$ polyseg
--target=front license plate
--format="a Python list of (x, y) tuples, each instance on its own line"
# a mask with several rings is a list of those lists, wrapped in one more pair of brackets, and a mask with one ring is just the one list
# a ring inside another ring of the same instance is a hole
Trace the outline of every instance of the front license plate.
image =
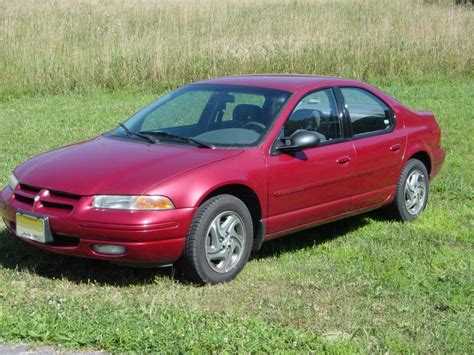
[(16, 213), (16, 232), (17, 236), (38, 242), (42, 243), (46, 243), (46, 227), (48, 222), (46, 218), (44, 218), (22, 213)]

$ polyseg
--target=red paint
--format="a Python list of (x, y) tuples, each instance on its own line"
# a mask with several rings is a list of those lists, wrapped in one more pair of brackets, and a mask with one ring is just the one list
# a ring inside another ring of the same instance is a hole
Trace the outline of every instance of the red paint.
[[(266, 229), (266, 238), (277, 236), (382, 206), (393, 200), (397, 180), (406, 161), (416, 154), (423, 153), (429, 157), (431, 179), (438, 173), (446, 156), (440, 145), (441, 132), (431, 112), (412, 111), (377, 89), (358, 81), (323, 77), (281, 76), (248, 76), (211, 79), (203, 83), (255, 86), (290, 91), (292, 95), (261, 144), (255, 148), (237, 149), (201, 149), (193, 146), (177, 145), (153, 145), (101, 137), (55, 150), (35, 157), (16, 168), (15, 174), (22, 184), (41, 188), (36, 191), (17, 187), (17, 199), (9, 188), (5, 187), (0, 196), (0, 212), (8, 227), (14, 231), (16, 210), (32, 211), (49, 217), (53, 234), (72, 237), (70, 245), (43, 245), (33, 242), (27, 242), (39, 248), (63, 254), (128, 262), (172, 262), (178, 259), (182, 251), (187, 233), (196, 209), (209, 194), (221, 187), (238, 184), (253, 190), (260, 203), (262, 219)], [(360, 139), (347, 139), (343, 142), (304, 150), (292, 155), (285, 154), (273, 155), (269, 152), (283, 125), (300, 99), (310, 92), (321, 88), (349, 86), (362, 88), (371, 92), (387, 104), (396, 116), (396, 125), (392, 132)], [(169, 211), (140, 211), (96, 210), (91, 206), (93, 194), (125, 194), (129, 195), (152, 194), (167, 196), (174, 202), (176, 209)], [(104, 242), (126, 245), (128, 253), (118, 256), (103, 256), (92, 251), (91, 244)], [(63, 208), (53, 208), (47, 203), (61, 203)], [(38, 194), (41, 201), (29, 204)], [(55, 190), (72, 195), (54, 194)]]

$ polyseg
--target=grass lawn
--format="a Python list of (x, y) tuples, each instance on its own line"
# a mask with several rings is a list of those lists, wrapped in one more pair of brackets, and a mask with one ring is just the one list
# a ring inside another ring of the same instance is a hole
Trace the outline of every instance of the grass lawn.
[[(181, 283), (174, 278), (172, 269), (144, 270), (125, 268), (103, 262), (64, 257), (38, 251), (24, 245), (0, 228), (0, 342), (46, 344), (67, 349), (102, 349), (110, 351), (269, 351), (282, 350), (344, 352), (366, 351), (379, 352), (473, 353), (473, 321), (474, 163), (474, 113), (472, 98), (474, 87), (472, 79), (439, 79), (407, 83), (386, 80), (375, 84), (411, 107), (433, 110), (443, 130), (443, 144), (447, 150), (447, 160), (439, 177), (433, 181), (428, 209), (412, 224), (403, 224), (384, 220), (380, 213), (374, 212), (312, 229), (266, 243), (234, 281), (223, 285), (200, 287)], [(0, 103), (0, 183), (4, 184), (12, 169), (27, 158), (52, 148), (94, 136), (112, 127), (158, 95), (154, 92), (124, 92), (108, 93), (99, 91), (85, 94), (4, 99)]]
[(469, 6), (455, 6), (452, 0), (357, 0), (347, 1), (319, 0), (136, 0), (132, 1), (116, 0), (99, 1), (93, 0), (0, 0), (0, 95), (61, 94), (67, 92), (88, 92), (95, 88), (107, 88), (113, 90), (152, 90), (165, 84), (181, 84), (203, 78), (233, 74), (279, 72), (315, 73), (365, 79), (387, 77), (407, 78), (436, 74), (447, 75), (471, 75), (473, 68), (474, 42), (471, 35), (474, 31), (474, 13)]

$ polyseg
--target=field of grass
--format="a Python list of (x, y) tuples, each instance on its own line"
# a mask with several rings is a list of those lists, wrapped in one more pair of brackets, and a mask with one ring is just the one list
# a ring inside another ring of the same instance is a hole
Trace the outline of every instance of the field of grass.
[(114, 0), (104, 1), (82, 0), (0, 0), (0, 96), (44, 93), (85, 92), (94, 88), (119, 89), (164, 89), (204, 77), (243, 73), (284, 72), (315, 73), (365, 79), (384, 76), (408, 78), (437, 75), (467, 75), (472, 77), (474, 66), (473, 54), (474, 12), (471, 7), (452, 5), (453, 1), (391, 0), (348, 0), (344, 1), (322, 0), (187, 0)]
[[(303, 232), (267, 243), (232, 283), (210, 287), (197, 287), (181, 283), (173, 277), (173, 269), (137, 270), (115, 266), (108, 263), (50, 255), (27, 247), (3, 230), (0, 234), (0, 341), (50, 344), (71, 349), (87, 348), (91, 349), (153, 351), (220, 350), (239, 351), (310, 350), (336, 352), (344, 351), (471, 353), (473, 348), (472, 336), (474, 303), (473, 292), (474, 160), (468, 158), (474, 149), (472, 83), (459, 79), (444, 80), (408, 85), (402, 82), (380, 83), (381, 88), (414, 107), (434, 110), (442, 127), (448, 156), (442, 173), (433, 183), (430, 203), (421, 218), (409, 225), (387, 221), (378, 213), (364, 215)], [(91, 137), (111, 127), (154, 97), (156, 93), (96, 93), (12, 99), (0, 105), (0, 181), (4, 181), (14, 166), (32, 155), (63, 144)]]
[(34, 155), (65, 144), (93, 137), (111, 128), (164, 91), (191, 80), (226, 74), (272, 72), (331, 74), (367, 80), (413, 108), (433, 110), (442, 128), (447, 159), (441, 174), (433, 181), (428, 209), (412, 224), (395, 223), (374, 212), (309, 230), (266, 243), (234, 281), (223, 285), (198, 287), (178, 281), (172, 268), (156, 270), (131, 269), (102, 262), (52, 255), (29, 248), (8, 233), (0, 222), (0, 342), (46, 344), (62, 349), (101, 349), (114, 352), (255, 351), (377, 352), (472, 353), (474, 348), (474, 200), (474, 112), (472, 96), (474, 89), (474, 12), (470, 6), (452, 6), (448, 0), (366, 0), (344, 1), (316, 0), (135, 1), (53, 0), (0, 0), (0, 187), (15, 166)]

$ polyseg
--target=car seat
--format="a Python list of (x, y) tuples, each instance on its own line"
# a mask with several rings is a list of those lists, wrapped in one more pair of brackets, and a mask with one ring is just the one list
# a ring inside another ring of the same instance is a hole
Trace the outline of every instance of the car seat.
[(262, 117), (262, 110), (259, 106), (251, 104), (238, 104), (234, 109), (232, 114), (233, 126), (236, 127), (241, 127), (245, 124), (249, 122), (256, 122), (261, 123)]

